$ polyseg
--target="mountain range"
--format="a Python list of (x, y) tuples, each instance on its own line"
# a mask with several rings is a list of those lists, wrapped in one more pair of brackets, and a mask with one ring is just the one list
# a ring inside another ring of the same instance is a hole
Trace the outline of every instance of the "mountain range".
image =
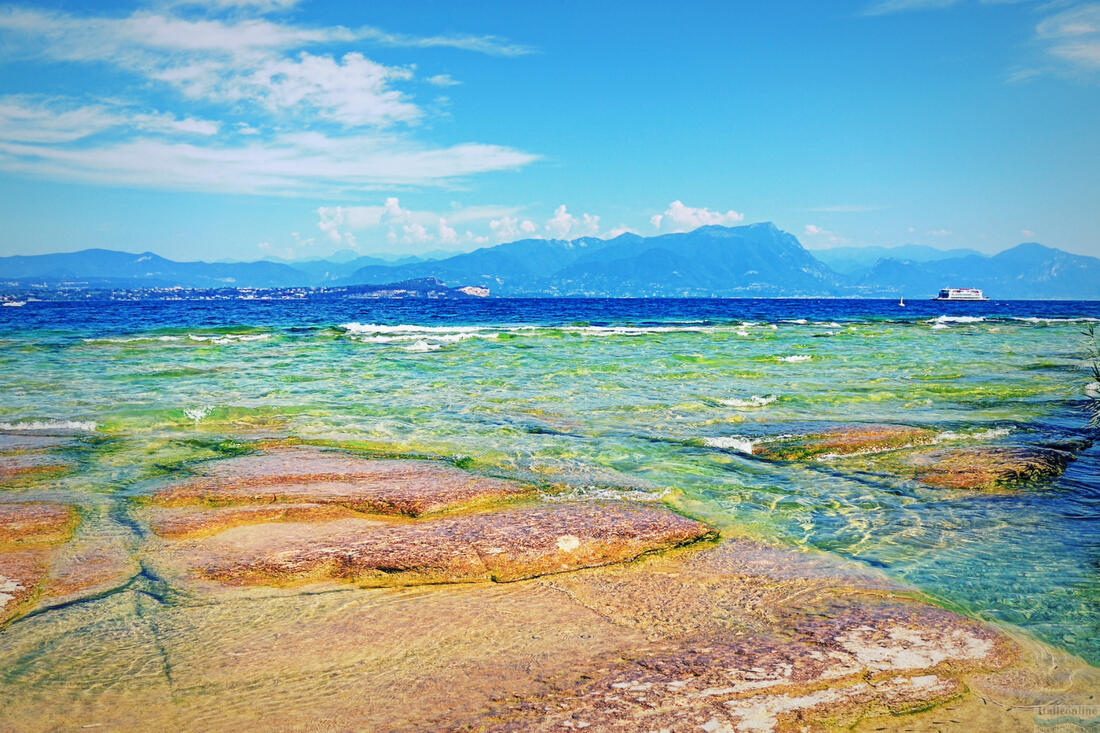
[(644, 237), (629, 232), (609, 240), (587, 237), (573, 240), (527, 239), (433, 260), (410, 258), (394, 261), (342, 253), (330, 259), (301, 262), (176, 262), (151, 253), (135, 254), (106, 250), (0, 258), (0, 287), (8, 289), (47, 288), (267, 288), (348, 286), (436, 278), (452, 287), (477, 286), (488, 288), (494, 296), (692, 297), (931, 297), (942, 287), (979, 287), (994, 299), (1100, 299), (1100, 259), (1073, 254), (1030, 242), (990, 256), (966, 249), (945, 251), (914, 244), (893, 248), (867, 247), (809, 251), (792, 235), (766, 223), (734, 227), (705, 226), (689, 232)]

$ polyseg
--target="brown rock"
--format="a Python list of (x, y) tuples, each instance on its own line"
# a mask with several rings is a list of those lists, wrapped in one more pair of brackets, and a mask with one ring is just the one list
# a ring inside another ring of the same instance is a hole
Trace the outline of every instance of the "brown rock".
[(447, 465), (421, 460), (372, 460), (351, 455), (308, 448), (293, 448), (213, 462), (201, 468), (200, 476), (183, 484), (158, 491), (153, 498), (154, 503), (164, 505), (202, 504), (216, 506), (279, 503), (340, 505), (360, 512), (414, 516), (485, 503), (530, 493), (533, 487), (511, 481), (479, 476)]
[(818, 431), (807, 432), (796, 435), (765, 438), (753, 445), (752, 454), (774, 460), (799, 460), (828, 455), (842, 456), (866, 453), (874, 453), (927, 444), (934, 440), (936, 434), (930, 430), (901, 425), (877, 424), (837, 426)]
[(26, 502), (0, 504), (0, 548), (40, 544), (55, 544), (69, 540), (79, 520), (74, 507), (59, 504)]
[(28, 453), (12, 453), (10, 454), (0, 454), (0, 479), (30, 478), (37, 476), (44, 476), (62, 473), (68, 470), (70, 466), (47, 455)]
[(50, 549), (37, 548), (0, 553), (0, 624), (4, 623), (20, 613), (26, 606), (32, 602), (38, 591), (38, 587), (47, 570)]
[(215, 508), (195, 507), (154, 507), (148, 512), (150, 529), (157, 535), (172, 539), (207, 536), (235, 526), (258, 523), (283, 521), (289, 522), (326, 521), (337, 519), (363, 517), (362, 513), (336, 504), (303, 503), (299, 504), (269, 504), (265, 505)]
[(631, 560), (643, 554), (714, 537), (715, 533), (704, 525), (660, 507), (616, 502), (547, 504), (453, 517), (401, 523), (360, 520), (340, 520), (314, 525), (287, 523), (276, 526), (238, 528), (182, 546), (186, 564), (203, 576), (230, 584), (284, 585), (328, 579), (352, 581), (364, 586), (401, 585), (438, 582), (507, 581)]
[(921, 482), (934, 487), (960, 489), (991, 489), (1043, 482), (1059, 476), (1072, 458), (1072, 454), (1048, 448), (1028, 447), (979, 447), (942, 450), (910, 456), (905, 461), (914, 469), (915, 477)]

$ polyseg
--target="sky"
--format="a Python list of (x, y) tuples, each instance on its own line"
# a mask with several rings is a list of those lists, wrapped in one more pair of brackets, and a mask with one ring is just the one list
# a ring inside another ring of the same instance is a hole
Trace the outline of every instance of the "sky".
[(780, 2), (439, 2), (416, 0), (333, 3), (308, 0), (157, 0), (137, 2), (38, 1), (0, 6), (0, 255), (48, 253), (99, 247), (191, 260), (309, 259), (343, 251), (396, 255), (463, 251), (528, 237), (566, 238), (669, 233), (704, 225), (771, 221), (810, 248), (914, 244), (995, 252), (1028, 240), (1100, 257), (1100, 3), (1075, 0), (883, 0)]

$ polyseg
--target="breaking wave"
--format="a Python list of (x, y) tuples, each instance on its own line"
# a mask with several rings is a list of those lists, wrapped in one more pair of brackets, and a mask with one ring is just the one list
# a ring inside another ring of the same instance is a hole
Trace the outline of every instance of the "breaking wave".
[(754, 395), (749, 398), (743, 399), (732, 398), (719, 400), (720, 404), (730, 407), (743, 408), (755, 408), (762, 407), (775, 402), (778, 398), (774, 395), (759, 396)]
[(94, 431), (97, 426), (95, 422), (89, 421), (58, 420), (43, 420), (39, 421), (28, 421), (11, 423), (5, 422), (0, 423), (0, 430), (14, 431)]

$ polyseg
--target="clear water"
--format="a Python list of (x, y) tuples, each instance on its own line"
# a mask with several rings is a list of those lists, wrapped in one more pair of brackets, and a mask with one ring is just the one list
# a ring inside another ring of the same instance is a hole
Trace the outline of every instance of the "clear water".
[(80, 469), (42, 488), (17, 490), (94, 506), (102, 522), (125, 514), (117, 508), (186, 461), (212, 457), (229, 445), (263, 436), (299, 436), (387, 454), (465, 456), (472, 469), (570, 485), (576, 491), (654, 497), (729, 529), (820, 548), (874, 565), (968, 613), (1026, 628), (1044, 640), (1100, 663), (1100, 448), (1087, 448), (1050, 487), (988, 496), (929, 489), (855, 461), (778, 464), (751, 458), (734, 447), (754, 435), (819, 422), (896, 422), (1005, 443), (1086, 434), (1083, 325), (1100, 316), (1100, 303), (910, 303), (822, 300), (493, 300), (422, 302), (33, 303), (0, 313), (0, 429), (70, 427), (86, 437), (69, 453)]

